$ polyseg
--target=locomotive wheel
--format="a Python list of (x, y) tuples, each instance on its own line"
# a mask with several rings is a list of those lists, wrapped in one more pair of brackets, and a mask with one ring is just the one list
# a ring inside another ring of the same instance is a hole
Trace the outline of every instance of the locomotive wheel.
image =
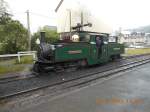
[(87, 66), (88, 64), (86, 60), (80, 60), (79, 62), (79, 66), (83, 68)]
[(116, 56), (118, 57), (116, 58), (121, 59), (122, 58), (120, 54)]
[(33, 71), (37, 73), (41, 73), (44, 72), (44, 69), (42, 65), (39, 64), (41, 63), (35, 63), (33, 67)]
[(120, 59), (122, 57), (119, 55), (113, 55), (112, 57), (111, 55), (111, 60), (114, 61), (117, 59)]

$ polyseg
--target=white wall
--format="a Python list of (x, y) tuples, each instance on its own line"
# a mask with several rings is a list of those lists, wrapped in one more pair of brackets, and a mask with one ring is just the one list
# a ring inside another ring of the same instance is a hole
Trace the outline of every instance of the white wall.
[(88, 22), (92, 23), (92, 27), (85, 27), (84, 30), (85, 31), (99, 32), (104, 33), (112, 33), (112, 28), (108, 22), (109, 21), (107, 21), (102, 17), (104, 16), (99, 17), (95, 15), (92, 14), (86, 7), (86, 6), (80, 4), (72, 1), (69, 4), (69, 0), (65, 0), (59, 9), (57, 13), (57, 18), (58, 16), (57, 21), (58, 21), (57, 25), (57, 28), (59, 33), (64, 32), (68, 32), (70, 31), (69, 12), (70, 9), (71, 13), (71, 26), (76, 26), (78, 22), (79, 24), (81, 21), (81, 12), (83, 12), (83, 20), (84, 24)]

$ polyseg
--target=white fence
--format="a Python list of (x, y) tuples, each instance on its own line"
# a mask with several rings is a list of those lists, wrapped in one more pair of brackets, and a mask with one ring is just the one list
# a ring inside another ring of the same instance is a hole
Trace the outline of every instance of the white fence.
[(20, 64), (21, 58), (21, 56), (29, 56), (30, 55), (34, 58), (32, 59), (36, 59), (36, 56), (37, 52), (35, 51), (26, 51), (22, 52), (18, 52), (17, 54), (10, 54), (0, 55), (0, 58), (13, 57), (18, 57), (18, 61)]

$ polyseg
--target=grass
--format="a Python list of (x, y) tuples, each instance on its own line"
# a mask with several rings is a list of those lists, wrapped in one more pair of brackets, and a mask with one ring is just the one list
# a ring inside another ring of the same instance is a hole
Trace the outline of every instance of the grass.
[(0, 75), (3, 75), (7, 73), (11, 73), (24, 71), (26, 68), (29, 68), (27, 65), (33, 64), (33, 57), (31, 56), (23, 56), (21, 57), (21, 61), (19, 64), (18, 59), (19, 58), (15, 58), (7, 60), (2, 61), (1, 59), (0, 64)]
[(19, 63), (17, 58), (15, 61), (15, 64), (31, 64), (33, 63), (33, 57), (31, 56), (22, 56), (21, 59), (20, 63)]
[(130, 48), (125, 51), (125, 55), (134, 55), (145, 54), (150, 53), (150, 48), (137, 48), (139, 49), (136, 48), (132, 49), (134, 48)]
[(20, 65), (12, 65), (4, 66), (0, 65), (0, 76), (2, 74), (9, 73), (18, 72), (24, 70), (25, 67)]
[(0, 60), (0, 65), (7, 65), (20, 64), (32, 64), (33, 62), (33, 57), (31, 56), (22, 56), (21, 58), (21, 62), (19, 64), (18, 58), (16, 58), (5, 60)]

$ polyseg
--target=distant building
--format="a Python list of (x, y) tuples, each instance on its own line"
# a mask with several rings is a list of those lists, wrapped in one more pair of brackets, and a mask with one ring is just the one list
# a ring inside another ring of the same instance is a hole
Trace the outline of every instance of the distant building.
[(144, 46), (150, 45), (150, 33), (136, 32), (132, 32), (134, 31), (130, 32), (132, 31), (121, 31), (119, 34), (117, 31), (116, 35), (114, 32), (111, 36), (110, 34), (109, 40), (110, 42), (115, 41), (116, 36), (120, 37), (118, 39), (119, 44), (120, 43), (123, 43), (128, 46), (135, 46), (139, 45)]
[(57, 27), (56, 26), (52, 26), (46, 25), (45, 27), (51, 30), (57, 30)]
[(149, 46), (150, 44), (150, 33), (145, 33), (146, 42)]
[(119, 41), (120, 43), (133, 44), (131, 45), (140, 44), (145, 44), (147, 42), (146, 39), (145, 33), (139, 32), (134, 32), (126, 31), (122, 31), (120, 36)]

